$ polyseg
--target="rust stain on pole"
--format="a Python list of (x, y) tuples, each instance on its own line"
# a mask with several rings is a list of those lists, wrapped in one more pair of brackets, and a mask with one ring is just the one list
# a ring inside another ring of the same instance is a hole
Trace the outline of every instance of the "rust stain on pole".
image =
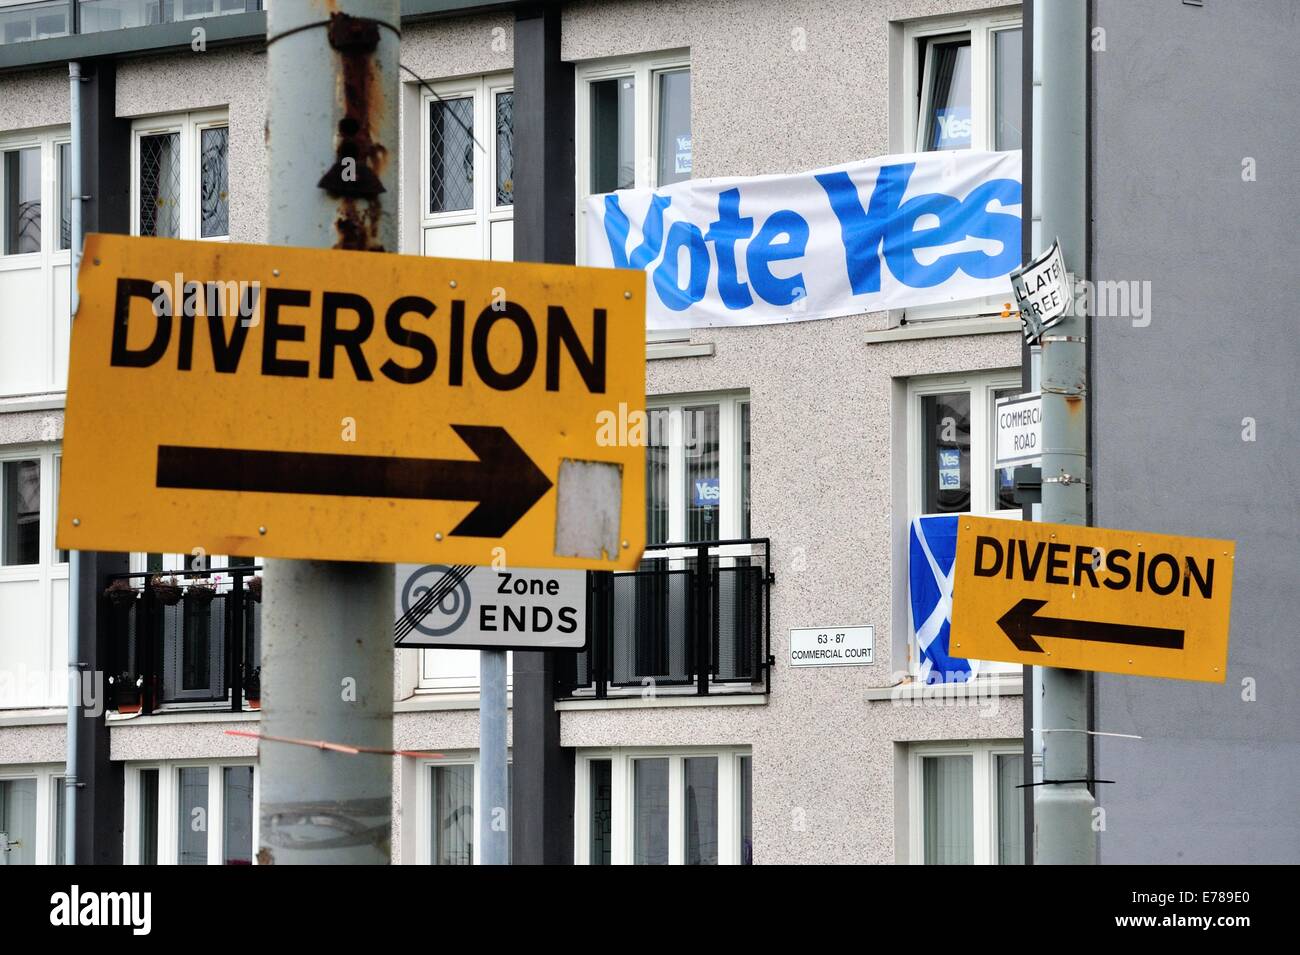
[(379, 22), (336, 12), (330, 15), (328, 33), (330, 45), (340, 55), (342, 80), (339, 91), (343, 113), (337, 132), (336, 161), (317, 184), (338, 201), (338, 214), (335, 220), (336, 249), (385, 251), (378, 237), (382, 207), (381, 194), (386, 191), (380, 176), (387, 164), (388, 149), (373, 138), (372, 119), (378, 117), (386, 107), (382, 84), (378, 83), (376, 53), (379, 42)]

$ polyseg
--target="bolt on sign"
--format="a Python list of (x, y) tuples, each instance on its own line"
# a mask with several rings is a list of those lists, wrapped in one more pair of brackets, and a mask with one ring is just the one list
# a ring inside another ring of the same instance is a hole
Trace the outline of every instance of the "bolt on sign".
[(523, 566), (577, 569), (635, 568), (644, 544), (644, 447), (601, 440), (597, 417), (621, 406), (644, 409), (645, 276), (611, 269), (90, 235), (79, 274), (80, 306), (73, 324), (58, 537), (60, 548), (253, 555), (282, 558), (487, 565), (499, 556)]
[(1214, 682), (1225, 681), (1235, 542), (1066, 525), (963, 516), (959, 519), (950, 647), (953, 656), (1055, 667)]

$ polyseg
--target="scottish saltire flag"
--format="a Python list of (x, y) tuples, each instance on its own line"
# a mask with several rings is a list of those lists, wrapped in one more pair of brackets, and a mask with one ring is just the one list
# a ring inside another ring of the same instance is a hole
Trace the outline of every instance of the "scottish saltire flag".
[(964, 682), (974, 676), (978, 662), (949, 656), (953, 583), (959, 514), (913, 518), (910, 528), (909, 555), (909, 594), (912, 628), (920, 656), (919, 677), (925, 683)]

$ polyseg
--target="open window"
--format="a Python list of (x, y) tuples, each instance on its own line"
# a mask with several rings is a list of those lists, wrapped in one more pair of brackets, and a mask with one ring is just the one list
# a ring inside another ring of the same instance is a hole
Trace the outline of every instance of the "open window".
[[(895, 71), (896, 105), (901, 122), (894, 124), (893, 146), (897, 152), (921, 152), (968, 149), (1006, 151), (1021, 149), (1022, 98), (1022, 28), (1019, 10), (1008, 12), (907, 22), (902, 25), (901, 71)], [(1005, 295), (898, 310), (892, 315), (893, 323), (980, 316), (999, 316), (1012, 305), (1010, 286)]]

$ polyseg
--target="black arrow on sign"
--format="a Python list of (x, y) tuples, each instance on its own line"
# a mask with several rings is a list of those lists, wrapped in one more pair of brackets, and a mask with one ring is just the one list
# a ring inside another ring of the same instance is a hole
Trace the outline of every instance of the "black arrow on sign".
[(1180, 630), (1040, 616), (1036, 612), (1046, 605), (1047, 601), (1026, 598), (1021, 600), (997, 621), (999, 626), (1019, 650), (1026, 652), (1044, 652), (1033, 636), (1075, 639), (1095, 642), (1181, 650), (1184, 645), (1184, 631)]
[(478, 460), (448, 460), (302, 452), (248, 450), (162, 445), (158, 450), (156, 484), (160, 488), (479, 502), (450, 533), (455, 536), (500, 538), (552, 487), (552, 483), (502, 426), (451, 425), (453, 430), (475, 454)]

